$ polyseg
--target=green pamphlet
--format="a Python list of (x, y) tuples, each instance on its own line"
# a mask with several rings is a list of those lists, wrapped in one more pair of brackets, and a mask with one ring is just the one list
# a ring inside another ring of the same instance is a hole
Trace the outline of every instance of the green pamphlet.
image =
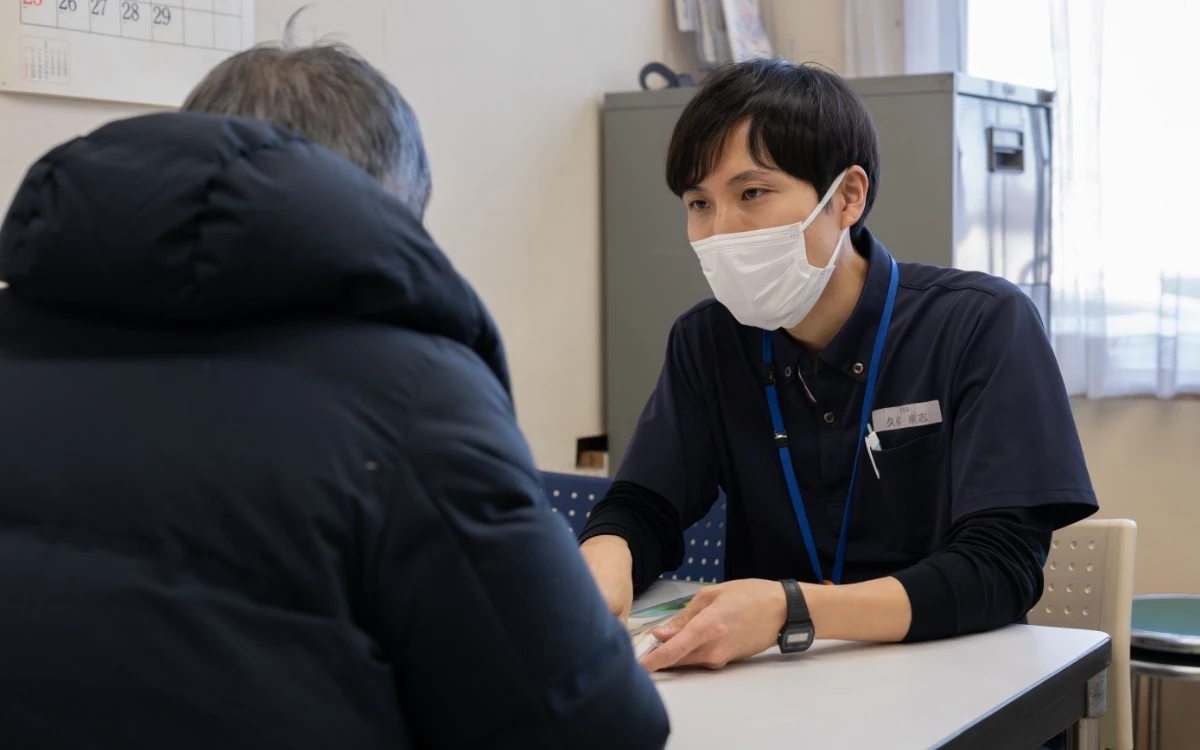
[(627, 623), (627, 630), (633, 642), (636, 653), (639, 659), (651, 650), (657, 644), (657, 640), (649, 632), (654, 628), (665, 623), (685, 608), (693, 596), (687, 596), (632, 612)]

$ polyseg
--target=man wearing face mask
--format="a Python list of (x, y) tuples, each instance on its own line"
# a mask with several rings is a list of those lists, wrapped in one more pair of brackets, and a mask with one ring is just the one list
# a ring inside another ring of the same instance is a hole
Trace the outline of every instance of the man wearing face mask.
[(815, 638), (912, 642), (987, 630), (1020, 621), (1038, 599), (1052, 531), (1093, 514), (1097, 506), (1061, 377), (1035, 306), (1010, 283), (984, 274), (897, 262), (864, 225), (881, 180), (876, 136), (867, 109), (840, 78), (822, 68), (761, 59), (724, 68), (710, 76), (679, 118), (667, 155), (667, 182), (687, 207), (687, 233), (715, 296), (682, 315), (673, 327), (662, 372), (608, 496), (594, 509), (582, 537), (582, 551), (613, 613), (625, 617), (635, 593), (688, 556), (681, 533), (705, 514), (724, 490), (729, 509), (723, 560), (728, 583), (706, 587), (680, 616), (654, 634), (664, 642), (643, 660), (649, 670), (692, 664), (718, 667), (778, 644), (784, 652), (804, 651)]

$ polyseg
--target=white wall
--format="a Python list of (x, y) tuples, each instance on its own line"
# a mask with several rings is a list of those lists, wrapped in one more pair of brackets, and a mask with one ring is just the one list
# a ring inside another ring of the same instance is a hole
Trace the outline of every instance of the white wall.
[(845, 70), (844, 24), (843, 20), (844, 0), (760, 0), (766, 21), (769, 25), (774, 49), (778, 55), (794, 61), (808, 61), (820, 63), (840, 72)]
[(1200, 400), (1155, 401), (1144, 400), (1076, 401), (1073, 407), (1091, 474), (1101, 505), (1101, 516), (1113, 518), (1133, 518), (1138, 522), (1137, 561), (1135, 585), (1138, 593), (1200, 593), (1200, 448)]
[[(477, 287), (497, 317), (509, 349), (519, 418), (541, 466), (563, 470), (574, 466), (575, 438), (603, 433), (601, 405), (600, 159), (599, 106), (605, 92), (637, 88), (637, 73), (645, 62), (662, 59), (674, 68), (688, 59), (689, 46), (674, 32), (668, 3), (627, 0), (587, 3), (540, 0), (517, 3), (451, 2), (410, 2), (386, 21), (392, 37), (381, 63), (412, 102), (428, 134), (435, 183), (429, 223), (436, 237)], [(468, 7), (487, 8), (471, 25), (459, 24)]]

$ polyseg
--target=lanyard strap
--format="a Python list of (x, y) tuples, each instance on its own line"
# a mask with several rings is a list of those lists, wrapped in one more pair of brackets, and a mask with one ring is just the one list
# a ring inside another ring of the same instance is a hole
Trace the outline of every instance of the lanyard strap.
[[(838, 543), (830, 583), (840, 583), (842, 575), (852, 503), (859, 463), (872, 408), (881, 357), (893, 310), (898, 283), (898, 269), (895, 259), (889, 257), (891, 267), (888, 290), (875, 338), (867, 374), (859, 431)], [(802, 500), (788, 446), (788, 439), (779, 403), (773, 364), (773, 343), (771, 331), (764, 331), (762, 342), (763, 374), (767, 401), (771, 418), (775, 444), (778, 450), (788, 491), (817, 582), (823, 580), (821, 565)]]

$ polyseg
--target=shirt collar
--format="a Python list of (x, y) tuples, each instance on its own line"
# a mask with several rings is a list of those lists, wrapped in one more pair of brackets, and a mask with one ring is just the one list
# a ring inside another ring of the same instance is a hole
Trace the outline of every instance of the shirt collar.
[[(826, 347), (819, 353), (818, 358), (823, 365), (833, 367), (859, 382), (865, 382), (876, 333), (886, 301), (891, 269), (890, 255), (865, 227), (850, 233), (854, 249), (868, 261), (867, 275), (858, 300), (849, 318)], [(810, 361), (802, 345), (781, 329), (774, 334), (780, 362), (798, 363)]]

